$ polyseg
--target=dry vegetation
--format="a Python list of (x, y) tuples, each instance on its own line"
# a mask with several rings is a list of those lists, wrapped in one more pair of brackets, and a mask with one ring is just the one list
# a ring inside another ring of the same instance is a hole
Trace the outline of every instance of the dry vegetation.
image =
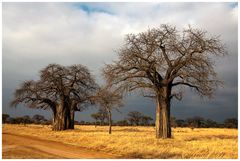
[(192, 130), (188, 128), (173, 128), (173, 139), (156, 139), (154, 127), (113, 127), (113, 132), (110, 136), (107, 131), (108, 127), (81, 126), (75, 126), (75, 130), (57, 131), (52, 131), (50, 126), (32, 125), (15, 125), (5, 124), (3, 127), (3, 133), (13, 133), (23, 135), (35, 136), (39, 138), (57, 141), (60, 142), (98, 151), (102, 151), (116, 155), (120, 158), (238, 158), (238, 133), (237, 129), (216, 129), (212, 128), (208, 129), (196, 129)]

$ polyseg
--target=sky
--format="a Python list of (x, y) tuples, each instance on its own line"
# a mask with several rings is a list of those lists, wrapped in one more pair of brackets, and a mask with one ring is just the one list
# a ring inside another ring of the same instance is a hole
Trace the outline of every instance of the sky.
[[(200, 116), (221, 122), (227, 118), (238, 117), (238, 67), (237, 63), (238, 47), (238, 3), (204, 3), (202, 2), (194, 3), (111, 3), (22, 3), (24, 2), (13, 3), (5, 2), (2, 6), (2, 26), (3, 32), (2, 43), (2, 112), (10, 114), (11, 117), (40, 114), (47, 118), (51, 118), (51, 111), (37, 110), (28, 108), (21, 104), (15, 108), (9, 107), (9, 103), (13, 97), (14, 90), (18, 87), (20, 83), (26, 80), (39, 79), (39, 71), (50, 63), (55, 63), (63, 65), (81, 64), (87, 66), (100, 85), (103, 81), (101, 71), (104, 65), (112, 62), (117, 59), (117, 55), (116, 51), (124, 44), (124, 38), (126, 34), (143, 32), (150, 28), (158, 27), (162, 24), (168, 24), (176, 26), (180, 31), (189, 25), (206, 30), (212, 36), (220, 36), (221, 40), (225, 45), (229, 55), (222, 57), (214, 58), (215, 68), (219, 78), (224, 81), (224, 87), (217, 90), (213, 99), (203, 99), (189, 89), (185, 89), (184, 97), (181, 101), (173, 100), (171, 103), (171, 114), (178, 119), (183, 119), (195, 116)], [(133, 111), (138, 111), (155, 119), (155, 101), (151, 99), (142, 97), (139, 93), (130, 93), (125, 96), (124, 105), (120, 110), (122, 112), (113, 111), (113, 120), (120, 120), (125, 118), (128, 112)], [(93, 121), (89, 115), (97, 111), (97, 107), (90, 107), (85, 111), (76, 113), (76, 120)]]

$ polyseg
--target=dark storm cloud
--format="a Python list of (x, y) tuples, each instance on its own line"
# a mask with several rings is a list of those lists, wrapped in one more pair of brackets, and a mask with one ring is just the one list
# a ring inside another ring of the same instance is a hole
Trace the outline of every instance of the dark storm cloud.
[[(3, 113), (8, 113), (13, 116), (32, 115), (38, 113), (43, 114), (50, 119), (51, 115), (48, 111), (38, 110), (30, 110), (22, 105), (17, 108), (9, 108), (9, 102), (15, 89), (22, 81), (32, 79), (38, 79), (38, 71), (50, 63), (56, 63), (64, 65), (77, 64), (82, 64), (88, 66), (91, 71), (95, 76), (98, 82), (102, 83), (101, 70), (105, 63), (110, 63), (118, 57), (114, 51), (123, 44), (124, 35), (130, 33), (138, 33), (152, 27), (157, 27), (163, 23), (167, 23), (175, 25), (180, 29), (190, 24), (190, 26), (203, 28), (213, 35), (221, 35), (221, 39), (226, 45), (229, 55), (223, 58), (214, 58), (216, 65), (216, 70), (220, 78), (225, 82), (224, 87), (217, 90), (215, 98), (211, 100), (203, 100), (193, 93), (186, 90), (184, 99), (180, 102), (176, 101), (172, 101), (172, 114), (178, 118), (184, 118), (198, 115), (221, 121), (228, 117), (237, 117), (237, 74), (237, 49), (238, 39), (237, 35), (238, 23), (238, 8), (237, 3), (142, 3), (135, 4), (131, 3), (35, 3), (3, 3), (3, 69), (2, 73), (3, 85)], [(114, 112), (114, 119), (123, 119), (129, 111), (136, 110), (140, 111), (154, 118), (155, 108), (155, 104), (153, 100), (141, 97), (140, 95), (133, 94), (125, 100), (125, 106), (121, 109), (122, 113)], [(94, 107), (89, 110), (81, 113), (77, 113), (77, 120), (90, 120), (90, 114), (96, 110)]]

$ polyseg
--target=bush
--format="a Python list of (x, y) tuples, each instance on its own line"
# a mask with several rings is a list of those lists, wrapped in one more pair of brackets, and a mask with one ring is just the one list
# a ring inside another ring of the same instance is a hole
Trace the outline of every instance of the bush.
[(227, 118), (229, 119), (225, 119), (224, 124), (225, 127), (228, 128), (238, 128), (238, 120), (235, 118)]

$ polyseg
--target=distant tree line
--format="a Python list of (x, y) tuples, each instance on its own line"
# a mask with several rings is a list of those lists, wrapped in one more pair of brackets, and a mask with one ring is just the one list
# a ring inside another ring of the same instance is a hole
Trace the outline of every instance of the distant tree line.
[[(125, 120), (116, 121), (118, 122), (113, 122), (113, 125), (126, 126), (139, 126), (137, 125), (146, 126), (153, 125), (152, 120), (153, 120), (150, 116), (146, 116), (141, 113), (137, 111), (132, 111), (128, 113), (127, 118), (123, 119)], [(105, 125), (108, 124), (104, 121), (107, 120), (107, 111), (102, 109), (98, 109), (100, 110), (96, 113), (94, 113), (90, 116), (95, 120), (95, 125)]]
[(53, 122), (52, 121), (45, 118), (44, 116), (40, 115), (37, 114), (32, 117), (31, 117), (27, 115), (20, 117), (10, 117), (10, 115), (6, 114), (2, 114), (2, 123), (15, 124), (36, 124), (49, 125)]
[[(238, 119), (236, 118), (229, 118), (225, 119), (223, 123), (219, 123), (213, 120), (204, 118), (199, 116), (195, 116), (190, 118), (184, 119), (176, 119), (175, 117), (171, 117), (171, 126), (175, 128), (176, 127), (188, 127), (193, 129), (196, 128), (238, 128)], [(126, 118), (122, 120), (114, 121), (112, 119), (112, 125), (115, 126), (155, 126), (155, 124), (153, 120), (154, 119), (149, 116), (143, 115), (143, 114), (137, 111), (133, 111), (129, 112)], [(49, 125), (53, 122), (52, 121), (45, 118), (44, 116), (36, 114), (31, 119), (31, 117), (27, 115), (20, 117), (16, 117), (14, 118), (7, 114), (2, 114), (2, 123), (15, 124), (36, 124)], [(104, 126), (108, 125), (108, 118), (107, 111), (103, 110), (104, 109), (99, 109), (98, 113), (94, 113), (90, 116), (95, 120), (94, 122), (84, 121), (75, 121), (75, 125), (87, 125)]]
[[(188, 127), (193, 129), (196, 128), (238, 128), (238, 122), (237, 118), (229, 118), (225, 119), (223, 123), (219, 123), (213, 120), (209, 119), (205, 119), (202, 117), (196, 116), (194, 117), (193, 117), (185, 119), (176, 119), (175, 117), (171, 117), (171, 126), (175, 128), (178, 127)], [(154, 123), (152, 118), (148, 116), (145, 116), (139, 112), (135, 111), (128, 113), (128, 117), (122, 120), (117, 121), (113, 122), (113, 126), (155, 126), (155, 123)], [(100, 120), (98, 121), (95, 120), (95, 122), (84, 122), (86, 121), (75, 122), (75, 124), (82, 125), (97, 125), (102, 126), (107, 125), (107, 121), (106, 123), (105, 120), (102, 120), (102, 123)], [(91, 116), (99, 115), (96, 113)], [(138, 113), (136, 114), (132, 114), (136, 112)], [(139, 116), (140, 114), (140, 118)]]
[[(223, 123), (219, 123), (211, 119), (206, 119), (202, 117), (198, 116), (195, 116), (190, 118), (184, 119), (176, 119), (175, 117), (171, 117), (171, 126), (174, 127), (188, 127), (193, 129), (194, 128), (238, 128), (238, 122), (237, 118), (229, 118), (225, 119)], [(155, 126), (155, 124), (153, 120), (154, 119), (149, 116), (147, 116), (137, 111), (132, 111), (128, 113), (126, 118), (125, 119), (114, 122), (113, 121), (113, 125), (122, 126)], [(107, 112), (101, 109), (96, 113), (92, 114), (91, 117), (95, 120), (94, 125), (107, 125), (107, 122), (104, 121), (107, 120)], [(77, 124), (87, 125), (93, 123), (87, 122), (82, 121)]]
[(223, 123), (219, 123), (211, 119), (204, 119), (203, 117), (197, 116), (193, 116), (195, 117), (188, 118), (184, 120), (185, 119), (177, 119), (173, 117), (171, 119), (171, 126), (174, 127), (189, 127), (193, 129), (194, 128), (238, 128), (238, 122), (237, 118), (229, 118), (225, 119)]

